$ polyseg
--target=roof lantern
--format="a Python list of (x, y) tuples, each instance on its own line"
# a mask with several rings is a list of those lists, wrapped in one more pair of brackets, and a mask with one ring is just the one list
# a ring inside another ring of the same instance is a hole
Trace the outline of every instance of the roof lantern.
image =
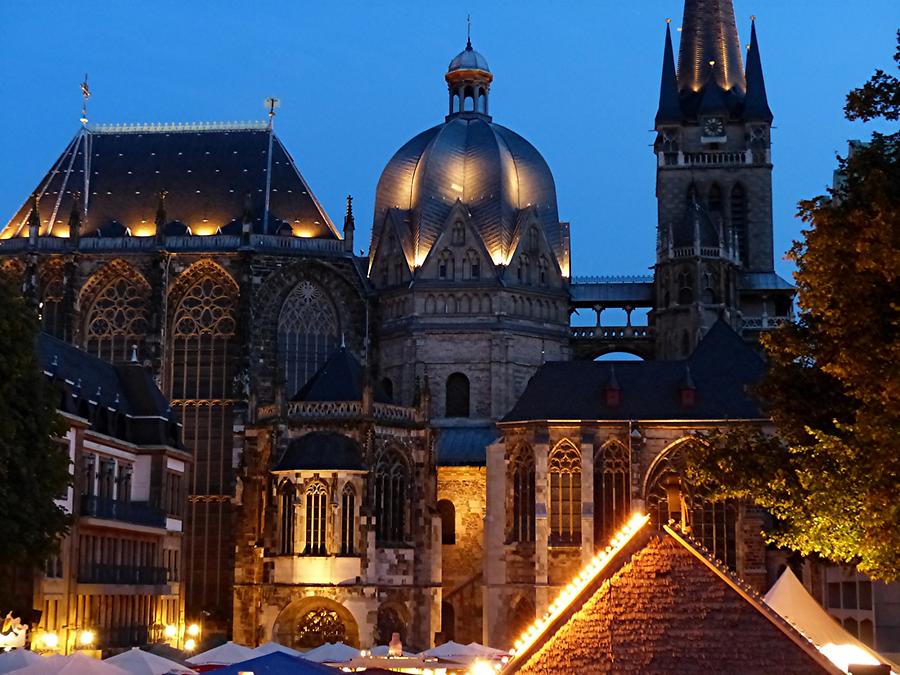
[(488, 96), (493, 76), (483, 55), (473, 49), (471, 40), (467, 39), (466, 48), (451, 60), (445, 77), (449, 92), (449, 116), (468, 113), (488, 115)]

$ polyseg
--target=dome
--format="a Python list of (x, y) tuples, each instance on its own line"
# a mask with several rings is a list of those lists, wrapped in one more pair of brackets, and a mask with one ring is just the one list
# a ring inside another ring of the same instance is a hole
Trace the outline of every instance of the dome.
[(490, 72), (489, 66), (484, 56), (472, 48), (471, 42), (468, 42), (466, 48), (455, 57), (451, 61), (448, 67), (448, 72), (460, 70), (481, 70), (486, 72)]
[[(383, 170), (377, 186), (371, 250), (373, 256), (390, 212), (395, 211), (408, 254), (412, 253), (414, 264), (420, 265), (445, 227), (452, 210), (458, 202), (467, 210), (472, 224), (481, 236), (487, 250), (495, 264), (506, 264), (511, 254), (521, 211), (533, 209), (551, 247), (560, 257), (565, 246), (558, 217), (555, 184), (550, 169), (541, 155), (528, 141), (509, 129), (493, 122), (487, 114), (487, 92), (492, 76), (483, 57), (469, 45), (451, 63), (446, 77), (450, 92), (450, 112), (444, 123), (418, 134), (399, 149)], [(460, 74), (472, 72), (470, 63), (485, 71), (459, 83), (455, 78), (453, 68)], [(469, 96), (477, 97), (484, 103), (469, 110), (464, 104)]]

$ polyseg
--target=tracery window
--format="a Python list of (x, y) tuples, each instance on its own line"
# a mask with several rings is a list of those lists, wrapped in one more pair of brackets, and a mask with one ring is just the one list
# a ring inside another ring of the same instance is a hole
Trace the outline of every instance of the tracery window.
[(659, 458), (651, 469), (651, 473), (648, 477), (645, 501), (653, 523), (659, 529), (671, 519), (676, 521), (687, 520), (682, 524), (690, 529), (692, 537), (701, 542), (714, 556), (733, 568), (736, 564), (736, 537), (737, 503), (734, 499), (712, 500), (709, 496), (709, 490), (702, 486), (694, 486), (684, 478), (685, 454), (685, 444), (697, 441), (689, 440), (672, 447)]
[(41, 289), (39, 310), (42, 329), (46, 332), (61, 339), (65, 339), (65, 318), (63, 310), (64, 288), (63, 270), (61, 265), (51, 265), (41, 273)]
[(594, 543), (596, 547), (603, 547), (628, 518), (631, 508), (631, 496), (629, 475), (630, 459), (627, 447), (619, 441), (610, 439), (598, 451), (594, 460)]
[(690, 271), (685, 270), (678, 273), (678, 304), (683, 305), (687, 305), (693, 303), (693, 277)]
[(374, 475), (375, 485), (374, 491), (376, 520), (376, 539), (379, 545), (401, 544), (407, 540), (410, 490), (410, 467), (404, 456), (395, 448), (388, 448), (379, 455), (376, 462)]
[(280, 493), (280, 514), (279, 549), (280, 553), (286, 555), (294, 554), (295, 501), (295, 490), (293, 485), (288, 483), (282, 486)]
[(548, 281), (549, 261), (545, 256), (541, 256), (538, 262), (539, 277), (539, 281), (540, 285), (547, 285)]
[(518, 543), (533, 542), (535, 538), (535, 467), (533, 451), (529, 446), (523, 445), (518, 447), (511, 457), (508, 472), (512, 503), (509, 511), (511, 518), (508, 537), (509, 541)]
[(531, 227), (529, 230), (529, 250), (534, 253), (537, 253), (539, 249), (539, 233), (536, 227)]
[(445, 413), (446, 417), (470, 417), (470, 385), (468, 377), (461, 373), (452, 373), (448, 378), (446, 382), (445, 395)]
[(355, 525), (356, 521), (355, 510), (355, 490), (351, 484), (347, 483), (342, 491), (341, 508), (341, 555), (349, 556), (354, 554), (355, 550)]
[(440, 253), (438, 261), (438, 278), (444, 280), (453, 280), (455, 276), (455, 262), (452, 254), (449, 250), (445, 250)]
[(552, 545), (578, 545), (581, 540), (581, 458), (579, 450), (569, 441), (563, 440), (550, 453), (548, 465), (550, 482), (550, 539)]
[(321, 482), (316, 481), (307, 488), (305, 497), (306, 537), (304, 555), (323, 556), (327, 554), (326, 538), (327, 530), (327, 490)]
[(462, 222), (456, 222), (453, 227), (452, 234), (452, 243), (455, 245), (465, 245), (465, 228)]
[(298, 622), (296, 635), (295, 646), (306, 649), (315, 648), (328, 642), (332, 643), (345, 642), (347, 637), (346, 628), (338, 615), (336, 611), (322, 607), (306, 612)]
[(278, 324), (278, 347), (284, 371), (286, 390), (289, 397), (294, 395), (325, 362), (330, 355), (339, 345), (340, 324), (335, 307), (322, 288), (309, 280), (303, 280), (294, 287), (283, 304)]
[(715, 281), (713, 277), (710, 273), (704, 273), (702, 279), (703, 286), (702, 295), (702, 302), (706, 304), (716, 304), (716, 295), (714, 287)]
[(105, 360), (113, 362), (122, 362), (130, 360), (134, 344), (138, 347), (137, 355), (141, 356), (141, 346), (148, 328), (148, 306), (150, 287), (142, 277), (137, 276), (133, 278), (119, 275), (114, 277), (100, 289), (87, 313), (85, 335), (87, 351)]

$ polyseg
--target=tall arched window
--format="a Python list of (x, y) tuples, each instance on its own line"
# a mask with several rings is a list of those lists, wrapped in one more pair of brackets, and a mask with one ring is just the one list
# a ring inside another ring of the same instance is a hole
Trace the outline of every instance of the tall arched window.
[(328, 642), (333, 643), (346, 641), (346, 628), (335, 610), (324, 607), (320, 607), (306, 612), (299, 620), (296, 631), (295, 646), (307, 649), (315, 648)]
[(280, 314), (278, 328), (278, 347), (284, 372), (287, 396), (293, 396), (324, 363), (330, 355), (339, 345), (340, 325), (335, 307), (323, 289), (312, 281), (304, 280), (295, 286), (285, 300)]
[(693, 276), (691, 272), (687, 270), (684, 270), (678, 273), (678, 304), (683, 305), (688, 305), (692, 303), (694, 299), (693, 280)]
[(581, 541), (581, 458), (579, 450), (569, 441), (563, 440), (551, 451), (548, 463), (550, 483), (550, 536), (551, 544), (560, 545), (578, 545)]
[(671, 518), (677, 521), (684, 517), (693, 537), (702, 543), (714, 556), (733, 568), (736, 564), (736, 536), (737, 504), (735, 500), (713, 500), (709, 498), (709, 490), (702, 486), (695, 486), (684, 478), (686, 444), (698, 441), (691, 439), (677, 444), (664, 451), (651, 467), (646, 483), (645, 502), (653, 523), (660, 529)]
[[(120, 362), (129, 360), (135, 345), (138, 358), (142, 356), (142, 347), (148, 326), (150, 286), (141, 275), (121, 264), (121, 268), (105, 279), (97, 278), (100, 285), (88, 310), (85, 325), (85, 339), (87, 351), (107, 361)], [(100, 275), (107, 275), (101, 270)]]
[(307, 488), (305, 496), (305, 508), (306, 538), (304, 555), (323, 556), (327, 554), (326, 538), (327, 534), (327, 490), (321, 482), (316, 481)]
[(707, 200), (708, 209), (711, 215), (716, 214), (721, 217), (722, 207), (722, 193), (721, 189), (717, 183), (714, 183), (710, 188), (708, 193)]
[(356, 497), (354, 487), (348, 482), (342, 490), (341, 507), (341, 555), (349, 556), (355, 553), (355, 528), (356, 518), (355, 505)]
[(401, 611), (397, 607), (388, 605), (382, 605), (378, 610), (377, 614), (375, 632), (375, 639), (378, 644), (387, 644), (391, 642), (393, 634), (397, 633), (402, 643), (406, 641), (407, 626), (401, 614)]
[(454, 641), (456, 636), (455, 629), (455, 611), (452, 605), (445, 601), (441, 603), (441, 632), (443, 635), (444, 642)]
[(746, 193), (742, 185), (737, 184), (732, 188), (731, 195), (731, 207), (730, 211), (731, 219), (731, 227), (735, 234), (737, 240), (741, 262), (747, 266), (749, 258), (748, 243), (747, 218), (747, 202)]
[(511, 503), (508, 512), (510, 516), (508, 535), (509, 541), (518, 543), (533, 542), (535, 538), (535, 470), (534, 455), (530, 446), (520, 445), (512, 454), (509, 461), (508, 475)]
[(374, 492), (376, 520), (376, 539), (380, 546), (404, 543), (408, 537), (408, 512), (410, 492), (410, 467), (404, 456), (395, 448), (389, 448), (380, 453), (376, 461), (374, 474), (375, 486)]
[(42, 329), (46, 332), (61, 339), (66, 339), (66, 318), (63, 311), (64, 289), (64, 272), (62, 262), (54, 259), (46, 265), (40, 272), (40, 299), (39, 312)]
[(440, 254), (438, 260), (438, 278), (444, 280), (453, 280), (455, 277), (455, 262), (453, 254), (449, 249), (445, 249)]
[(442, 529), (442, 545), (452, 545), (456, 543), (455, 522), (455, 508), (453, 502), (446, 499), (442, 499), (437, 502), (437, 509), (440, 517)]
[(470, 385), (468, 377), (461, 373), (453, 373), (448, 378), (446, 382), (445, 401), (445, 413), (446, 417), (470, 417)]
[(628, 518), (631, 508), (631, 499), (629, 473), (630, 463), (628, 448), (619, 441), (611, 439), (600, 448), (594, 459), (594, 543), (596, 547), (604, 547), (615, 533)]
[(295, 497), (295, 490), (293, 484), (287, 483), (280, 488), (280, 516), (279, 549), (281, 554), (290, 555), (294, 553), (294, 549)]

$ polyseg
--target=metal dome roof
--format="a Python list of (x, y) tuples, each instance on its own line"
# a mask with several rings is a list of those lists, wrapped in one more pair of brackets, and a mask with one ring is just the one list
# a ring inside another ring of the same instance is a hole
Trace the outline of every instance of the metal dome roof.
[(490, 72), (488, 64), (484, 56), (473, 49), (470, 40), (465, 49), (452, 59), (448, 67), (448, 72), (459, 70), (471, 70), (475, 69)]
[(534, 207), (551, 246), (558, 252), (562, 245), (554, 181), (549, 167), (538, 151), (521, 136), (478, 113), (462, 113), (449, 116), (446, 122), (420, 133), (399, 149), (384, 169), (377, 187), (371, 251), (375, 251), (389, 211), (394, 208), (402, 212), (400, 219), (405, 221), (416, 264), (420, 264), (442, 231), (453, 207), (458, 200), (464, 205), (496, 264), (505, 264), (510, 254), (519, 210)]

